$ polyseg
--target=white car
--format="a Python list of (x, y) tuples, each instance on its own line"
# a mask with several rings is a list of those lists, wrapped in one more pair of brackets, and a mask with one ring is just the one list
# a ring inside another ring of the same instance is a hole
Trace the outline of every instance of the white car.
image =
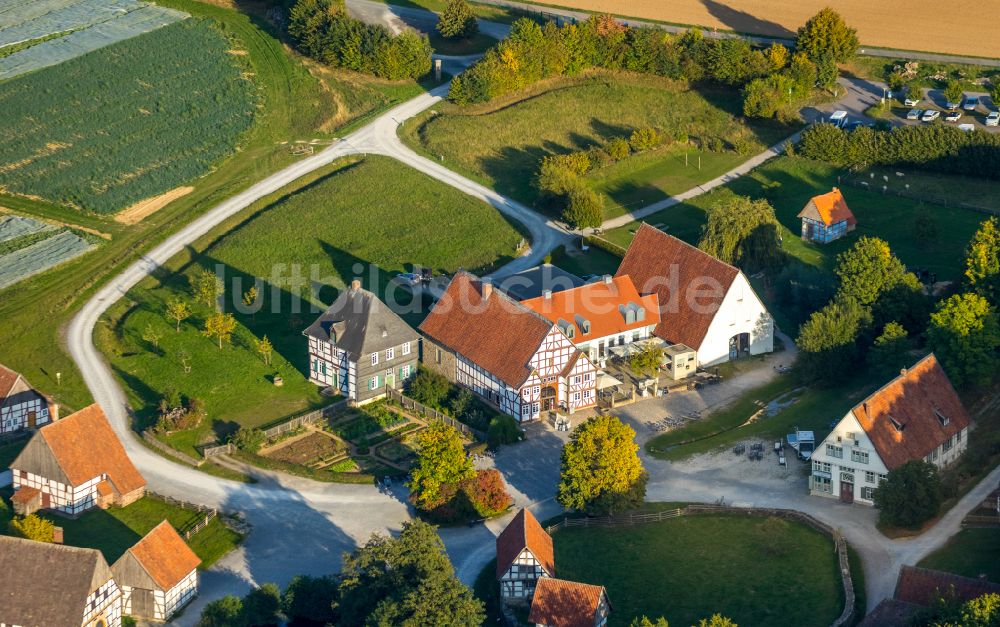
[(964, 101), (962, 108), (968, 111), (975, 111), (979, 103), (979, 98), (975, 96), (967, 96)]
[(1000, 126), (1000, 111), (992, 111), (985, 117), (985, 125), (995, 127)]
[(965, 132), (974, 132), (976, 129), (974, 124), (966, 123), (957, 125), (959, 129)]
[(948, 122), (955, 122), (959, 121), (962, 117), (962, 111), (951, 111), (947, 113), (944, 119)]
[(961, 100), (957, 102), (947, 101), (946, 104), (946, 109), (950, 110), (954, 110), (960, 108), (961, 104)]
[(919, 120), (925, 111), (915, 108), (909, 111), (906, 116), (906, 120)]
[(931, 109), (924, 112), (921, 118), (923, 122), (930, 122), (935, 120), (940, 117), (941, 111)]
[(917, 106), (921, 102), (921, 98), (913, 97), (907, 97), (904, 101), (904, 106), (913, 107)]

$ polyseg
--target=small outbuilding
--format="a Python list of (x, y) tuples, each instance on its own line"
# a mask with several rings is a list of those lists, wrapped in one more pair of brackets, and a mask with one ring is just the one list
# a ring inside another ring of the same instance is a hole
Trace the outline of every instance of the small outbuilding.
[(528, 510), (522, 509), (497, 538), (496, 543), (497, 563), (496, 576), (500, 586), (500, 595), (505, 600), (530, 600), (539, 580), (554, 576), (554, 553), (552, 539)]
[(550, 578), (538, 581), (529, 616), (529, 622), (539, 627), (602, 627), (606, 625), (611, 608), (605, 588), (600, 586)]
[(855, 229), (857, 221), (839, 188), (834, 187), (831, 192), (813, 197), (798, 215), (801, 220), (801, 236), (803, 240), (819, 243), (828, 243), (844, 236)]
[(124, 601), (123, 613), (138, 618), (157, 621), (165, 621), (192, 600), (197, 593), (198, 580), (197, 569), (201, 561), (171, 525), (168, 521), (164, 520), (118, 559), (112, 567), (115, 580), (121, 588)]

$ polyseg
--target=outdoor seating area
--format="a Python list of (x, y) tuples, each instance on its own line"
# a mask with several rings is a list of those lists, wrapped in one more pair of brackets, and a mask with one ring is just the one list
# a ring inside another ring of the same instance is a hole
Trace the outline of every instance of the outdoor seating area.
[(697, 420), (701, 418), (701, 411), (693, 410), (677, 416), (667, 415), (662, 419), (649, 424), (653, 431), (658, 432), (669, 430), (681, 427), (690, 422)]

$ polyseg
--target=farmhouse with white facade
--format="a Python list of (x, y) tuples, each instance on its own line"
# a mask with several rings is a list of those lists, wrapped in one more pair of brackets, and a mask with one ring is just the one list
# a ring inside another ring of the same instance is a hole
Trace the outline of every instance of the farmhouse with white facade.
[(904, 369), (901, 374), (852, 409), (816, 449), (812, 456), (812, 471), (809, 481), (811, 494), (836, 498), (848, 503), (873, 504), (872, 493), (888, 472), (910, 461), (923, 459), (942, 468), (955, 461), (966, 448), (970, 419), (956, 392), (934, 355), (930, 354), (909, 369)]
[(658, 298), (660, 321), (653, 333), (671, 344), (682, 344), (695, 349), (699, 366), (712, 365), (746, 356), (771, 352), (773, 348), (773, 320), (744, 274), (738, 269), (680, 240), (644, 223), (640, 226), (619, 267), (616, 277), (629, 276), (640, 294), (655, 294)]
[(11, 465), (13, 485), (16, 491), (12, 498), (15, 510), (23, 515), (42, 509), (48, 509), (74, 517), (93, 507), (125, 506), (144, 496), (146, 483), (127, 455), (100, 406), (95, 404), (39, 429)]
[(424, 337), (423, 364), (443, 374), (450, 380), (468, 388), (516, 419), (524, 421), (539, 418), (543, 412), (561, 409), (569, 412), (596, 405), (597, 370), (587, 354), (577, 348), (557, 325), (498, 290), (487, 280), (481, 280), (466, 272), (459, 272), (419, 328)]
[(122, 591), (124, 614), (138, 618), (159, 621), (167, 620), (195, 597), (198, 585), (197, 568), (201, 561), (171, 525), (168, 521), (164, 520), (121, 556), (112, 566), (112, 572)]
[(5, 575), (0, 594), (0, 625), (32, 627), (121, 627), (122, 594), (101, 551), (10, 537), (0, 536), (0, 571)]
[(371, 292), (361, 288), (360, 281), (354, 280), (350, 288), (343, 290), (334, 302), (304, 333), (308, 340), (310, 381), (338, 392), (353, 403), (364, 403), (385, 396), (385, 388), (400, 388), (415, 373), (419, 355), (419, 334)]
[(530, 600), (540, 579), (554, 576), (554, 553), (552, 539), (540, 525), (532, 513), (522, 508), (496, 539), (496, 577), (500, 585), (500, 597), (505, 600)]
[(640, 295), (630, 277), (626, 275), (616, 277), (606, 276), (597, 281), (578, 287), (555, 292), (545, 290), (540, 297), (521, 301), (522, 305), (526, 306), (555, 324), (579, 349), (587, 353), (592, 361), (597, 362), (608, 358), (611, 348), (650, 338), (660, 321), (657, 294)]
[(57, 406), (53, 404), (44, 396), (32, 387), (23, 376), (16, 372), (0, 365), (0, 435), (10, 434), (25, 429), (32, 429), (46, 424), (51, 420), (57, 419)]

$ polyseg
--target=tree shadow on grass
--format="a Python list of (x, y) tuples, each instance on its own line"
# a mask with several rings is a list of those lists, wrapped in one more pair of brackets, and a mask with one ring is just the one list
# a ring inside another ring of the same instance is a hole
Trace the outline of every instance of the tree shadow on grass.
[(109, 564), (113, 563), (139, 540), (141, 536), (105, 510), (93, 508), (74, 520), (46, 512), (45, 517), (64, 530), (64, 543), (68, 545), (100, 550)]
[(720, 20), (724, 25), (735, 32), (757, 34), (788, 39), (796, 37), (794, 33), (778, 23), (762, 19), (747, 12), (738, 10), (725, 4), (711, 0), (701, 0), (705, 6), (713, 16)]

